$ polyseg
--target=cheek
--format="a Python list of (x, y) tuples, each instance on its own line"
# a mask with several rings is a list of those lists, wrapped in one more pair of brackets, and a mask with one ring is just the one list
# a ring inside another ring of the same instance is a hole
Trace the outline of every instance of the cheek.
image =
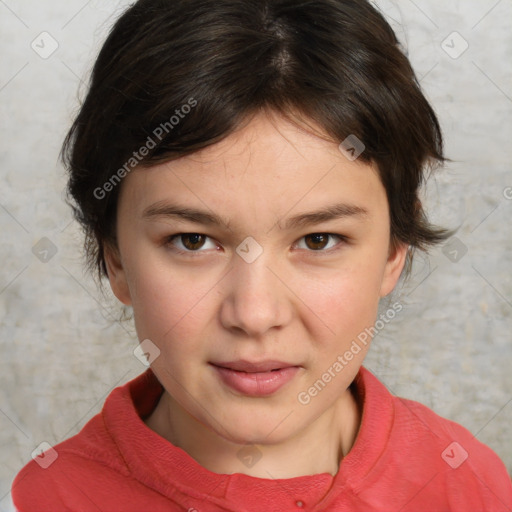
[[(145, 260), (131, 264), (128, 280), (131, 292), (136, 330), (140, 339), (149, 338), (160, 347), (164, 346), (169, 339), (181, 339), (192, 340), (200, 329), (207, 313), (204, 309), (209, 301), (209, 297), (214, 291), (213, 282), (204, 274), (188, 270), (185, 272), (175, 268), (171, 271), (167, 266), (155, 261)], [(193, 350), (192, 343), (184, 343), (184, 348), (188, 347)]]
[(379, 271), (375, 266), (358, 264), (331, 273), (322, 277), (314, 277), (305, 282), (302, 288), (308, 292), (304, 294), (304, 302), (313, 313), (325, 326), (329, 327), (328, 334), (335, 336), (337, 340), (346, 340), (358, 334), (367, 327), (373, 325), (378, 310), (380, 286)]

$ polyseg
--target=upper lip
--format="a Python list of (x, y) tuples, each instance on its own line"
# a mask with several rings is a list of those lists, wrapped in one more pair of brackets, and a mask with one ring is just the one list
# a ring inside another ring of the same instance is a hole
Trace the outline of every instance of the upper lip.
[(235, 361), (210, 363), (216, 366), (238, 371), (246, 372), (248, 373), (267, 372), (273, 370), (297, 366), (297, 365), (275, 360), (268, 360), (256, 362), (252, 362), (244, 360), (239, 360)]

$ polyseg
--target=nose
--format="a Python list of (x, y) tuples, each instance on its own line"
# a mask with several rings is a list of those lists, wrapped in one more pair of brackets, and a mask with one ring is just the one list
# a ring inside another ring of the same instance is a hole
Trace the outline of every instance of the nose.
[(224, 282), (224, 296), (220, 311), (220, 317), (223, 327), (229, 330), (241, 332), (251, 338), (260, 338), (273, 328), (281, 328), (288, 324), (292, 317), (293, 304), (290, 298), (291, 292), (284, 283), (284, 279), (274, 267), (264, 253), (254, 262), (248, 263), (239, 257), (235, 256), (234, 266)]

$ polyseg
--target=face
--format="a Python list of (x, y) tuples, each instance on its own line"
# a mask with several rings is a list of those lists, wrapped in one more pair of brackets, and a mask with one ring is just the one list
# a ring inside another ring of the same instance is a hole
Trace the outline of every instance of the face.
[[(119, 300), (132, 306), (139, 340), (151, 340), (161, 352), (151, 365), (164, 388), (189, 417), (231, 442), (259, 444), (276, 443), (293, 437), (333, 411), (357, 373), (368, 347), (363, 346), (349, 358), (343, 357), (361, 332), (375, 323), (379, 299), (393, 289), (403, 267), (406, 247), (390, 252), (390, 220), (385, 190), (373, 166), (348, 160), (333, 142), (325, 141), (276, 116), (259, 114), (241, 129), (219, 143), (192, 155), (147, 169), (136, 169), (124, 179), (118, 205), (118, 251), (107, 251), (107, 266), (112, 287)], [(325, 385), (307, 392), (320, 379)]]

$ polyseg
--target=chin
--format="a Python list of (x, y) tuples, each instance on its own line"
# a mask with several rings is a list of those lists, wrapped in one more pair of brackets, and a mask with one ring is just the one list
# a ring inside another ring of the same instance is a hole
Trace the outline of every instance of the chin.
[(253, 416), (246, 416), (242, 419), (237, 419), (236, 416), (228, 422), (228, 426), (220, 430), (216, 428), (214, 429), (217, 434), (226, 440), (233, 443), (244, 445), (248, 444), (253, 445), (270, 445), (284, 443), (295, 434), (283, 425), (283, 419), (287, 417), (285, 413), (277, 419), (255, 421)]

